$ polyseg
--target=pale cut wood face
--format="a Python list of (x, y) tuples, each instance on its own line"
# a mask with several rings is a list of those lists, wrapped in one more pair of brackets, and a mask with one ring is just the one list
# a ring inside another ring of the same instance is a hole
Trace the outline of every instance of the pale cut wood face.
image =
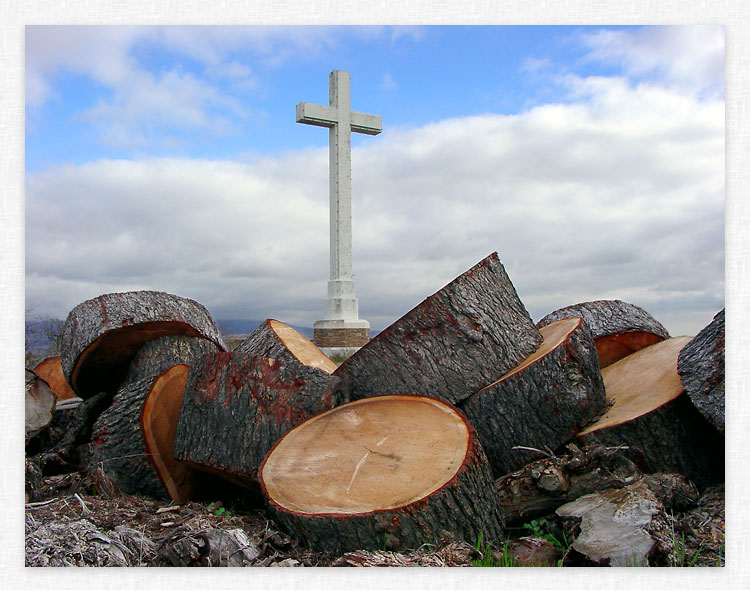
[(598, 420), (580, 432), (579, 436), (629, 421), (648, 413), (673, 400), (684, 391), (677, 369), (678, 354), (691, 339), (688, 335), (668, 339), (641, 349), (603, 369), (602, 374), (608, 402), (613, 403), (608, 411)]
[(414, 396), (383, 396), (364, 399), (332, 409), (309, 420), (288, 433), (268, 455), (261, 474), (268, 495), (283, 508), (303, 514), (357, 514), (404, 506), (431, 494), (451, 480), (462, 466), (469, 448), (469, 432), (465, 422), (453, 407), (437, 400)]
[(269, 324), (274, 331), (284, 343), (292, 354), (304, 365), (320, 369), (330, 374), (337, 370), (337, 365), (331, 360), (315, 345), (296, 330), (285, 324), (276, 320), (270, 320)]

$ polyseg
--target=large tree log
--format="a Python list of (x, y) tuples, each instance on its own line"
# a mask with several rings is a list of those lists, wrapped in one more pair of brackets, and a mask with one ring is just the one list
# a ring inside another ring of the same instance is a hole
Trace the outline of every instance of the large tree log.
[(517, 469), (539, 455), (527, 449), (557, 448), (571, 438), (585, 425), (606, 411), (606, 397), (595, 346), (589, 330), (581, 318), (568, 318), (543, 327), (540, 331), (544, 339), (542, 345), (519, 365), (492, 384), (474, 394), (459, 405), (477, 431), (494, 473), (498, 477)]
[(425, 543), (437, 543), (442, 530), (448, 530), (467, 542), (475, 543), (480, 535), (487, 542), (500, 539), (503, 531), (502, 516), (493, 488), (490, 469), (472, 427), (459, 410), (439, 400), (418, 396), (381, 396), (356, 401), (338, 407), (310, 419), (285, 435), (268, 454), (260, 470), (261, 484), (276, 521), (305, 543), (320, 550), (341, 551), (384, 548), (394, 550), (416, 548)]
[(290, 359), (308, 366), (314, 367), (332, 374), (338, 366), (324, 354), (315, 344), (300, 333), (286, 324), (274, 319), (268, 319), (233, 350), (236, 352), (285, 361)]
[(31, 438), (46, 428), (51, 422), (56, 401), (55, 397), (46, 381), (42, 379), (32, 371), (26, 368), (25, 373), (25, 442), (28, 444)]
[(40, 377), (46, 381), (55, 397), (59, 401), (76, 397), (76, 393), (72, 389), (65, 378), (62, 369), (60, 356), (45, 358), (32, 370)]
[(61, 361), (64, 374), (74, 391), (84, 399), (103, 391), (114, 393), (122, 384), (135, 353), (145, 342), (168, 335), (184, 335), (202, 338), (212, 341), (221, 350), (225, 349), (219, 331), (205, 307), (192, 300), (161, 292), (149, 291), (105, 294), (80, 304), (70, 312), (63, 327), (61, 349)]
[(219, 352), (205, 355), (190, 368), (175, 436), (175, 457), (191, 466), (205, 470), (245, 485), (257, 483), (257, 470), (265, 454), (280, 437), (296, 425), (313, 416), (334, 407), (338, 402), (331, 391), (336, 379), (324, 371), (304, 365), (292, 359), (284, 361), (234, 352)]
[(424, 301), (371, 340), (356, 353), (339, 366), (334, 374), (341, 378), (339, 389), (348, 400), (393, 394), (429, 396), (456, 404), (497, 379), (537, 349), (542, 340), (495, 252)]
[(664, 340), (670, 337), (664, 326), (642, 308), (619, 300), (599, 300), (581, 303), (559, 309), (545, 316), (535, 325), (539, 328), (564, 318), (575, 317), (582, 317), (592, 332), (599, 356), (599, 364), (602, 369), (622, 358), (644, 347)]
[(678, 371), (685, 391), (694, 405), (708, 421), (723, 433), (725, 421), (725, 376), (724, 359), (725, 337), (725, 313), (723, 309), (713, 319), (711, 323), (698, 333), (681, 351), (678, 358)]
[(691, 479), (700, 489), (724, 479), (724, 440), (693, 406), (683, 390), (677, 369), (677, 360), (680, 351), (691, 338), (677, 337), (649, 346), (630, 355), (602, 370), (607, 397), (611, 406), (605, 415), (579, 432), (578, 437), (584, 444), (628, 447), (632, 456), (641, 469), (646, 472), (673, 471), (680, 473)]

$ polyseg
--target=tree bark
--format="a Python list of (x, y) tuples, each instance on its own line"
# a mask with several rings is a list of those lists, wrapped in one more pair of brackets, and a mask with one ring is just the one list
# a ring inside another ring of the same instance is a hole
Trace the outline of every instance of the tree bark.
[(32, 369), (40, 377), (46, 381), (55, 397), (59, 401), (76, 397), (76, 393), (72, 389), (65, 378), (62, 369), (60, 356), (46, 358)]
[(190, 368), (175, 436), (175, 455), (178, 460), (246, 485), (257, 484), (257, 470), (265, 454), (282, 435), (301, 422), (336, 405), (337, 400), (332, 393), (333, 377), (324, 371), (303, 365), (291, 359), (284, 361), (234, 352), (219, 352), (206, 355)]
[(149, 291), (130, 292), (106, 294), (81, 303), (70, 312), (63, 327), (61, 338), (61, 364), (66, 379), (78, 396), (85, 399), (103, 391), (114, 394), (122, 384), (132, 360), (139, 348), (147, 341), (170, 335), (183, 335), (204, 338), (214, 343), (221, 351), (225, 348), (218, 329), (205, 307), (192, 300), (161, 292)]
[(539, 328), (564, 318), (582, 317), (592, 332), (599, 356), (599, 364), (602, 369), (642, 348), (670, 338), (666, 328), (645, 310), (632, 304), (617, 300), (599, 300), (577, 304), (559, 309), (542, 318), (536, 325)]
[(334, 374), (341, 378), (339, 389), (347, 401), (382, 395), (416, 395), (432, 397), (456, 404), (497, 379), (537, 349), (542, 340), (495, 252), (424, 301), (371, 340), (356, 353), (341, 364)]
[(678, 372), (686, 393), (694, 405), (708, 421), (722, 433), (724, 432), (725, 416), (725, 375), (724, 360), (725, 338), (725, 314), (723, 309), (713, 319), (711, 323), (698, 333), (681, 351), (678, 358)]
[(689, 478), (701, 489), (724, 479), (724, 439), (692, 405), (683, 390), (677, 370), (677, 360), (680, 351), (691, 338), (678, 336), (643, 349), (602, 370), (608, 400), (611, 405), (607, 413), (579, 433), (578, 438), (586, 445), (626, 446), (631, 457), (644, 472), (678, 472)]
[(543, 327), (540, 331), (544, 339), (543, 344), (519, 365), (492, 384), (474, 394), (459, 405), (477, 431), (496, 478), (515, 470), (537, 457), (539, 453), (514, 447), (541, 449), (548, 447), (555, 449), (573, 437), (581, 428), (606, 411), (606, 397), (595, 346), (589, 330), (581, 318), (568, 318)]
[(306, 421), (283, 437), (268, 454), (260, 470), (261, 486), (277, 522), (302, 541), (317, 549), (337, 552), (364, 549), (400, 550), (418, 547), (425, 543), (438, 543), (441, 531), (448, 530), (464, 541), (476, 543), (480, 535), (487, 542), (500, 539), (503, 531), (502, 514), (492, 485), (491, 472), (475, 433), (464, 415), (457, 409), (436, 399), (417, 396), (385, 396), (364, 399), (340, 406)]
[(292, 360), (308, 366), (317, 368), (330, 374), (336, 370), (337, 365), (332, 361), (311, 341), (303, 335), (286, 324), (273, 319), (268, 319), (233, 350), (235, 352), (285, 361)]

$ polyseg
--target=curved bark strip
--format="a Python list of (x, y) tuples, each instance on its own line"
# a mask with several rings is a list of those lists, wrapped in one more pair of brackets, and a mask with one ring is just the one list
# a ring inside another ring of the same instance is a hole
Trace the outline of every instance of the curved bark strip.
[(334, 374), (341, 378), (339, 388), (346, 400), (353, 400), (381, 395), (421, 395), (443, 400), (455, 404), (494, 381), (537, 349), (542, 340), (495, 252), (424, 301), (375, 337), (338, 367)]
[(299, 423), (336, 405), (336, 400), (331, 391), (335, 378), (321, 370), (303, 365), (293, 360), (284, 361), (234, 352), (218, 352), (205, 355), (190, 368), (176, 431), (174, 453), (178, 460), (244, 485), (257, 483), (257, 470), (265, 454), (280, 437)]
[(512, 448), (519, 446), (542, 449), (546, 446), (554, 449), (569, 440), (586, 424), (606, 411), (606, 397), (594, 342), (589, 330), (581, 318), (568, 318), (543, 327), (540, 331), (544, 339), (542, 345), (518, 366), (495, 382), (464, 401), (460, 406), (478, 432), (481, 442), (496, 477), (506, 474), (537, 458), (539, 453)]
[(725, 376), (724, 359), (725, 337), (725, 313), (723, 309), (713, 319), (711, 323), (698, 333), (680, 352), (678, 360), (678, 370), (681, 381), (689, 398), (702, 415), (721, 432), (724, 433), (725, 415)]
[(152, 460), (143, 435), (141, 419), (144, 403), (151, 391), (154, 379), (148, 378), (123, 387), (114, 395), (111, 405), (96, 419), (88, 448), (88, 467), (93, 470), (100, 464), (103, 471), (122, 492), (129, 494), (139, 494), (160, 499), (168, 499), (161, 480)]
[(600, 367), (604, 368), (638, 350), (669, 338), (669, 334), (662, 324), (640, 307), (618, 300), (599, 300), (577, 304), (559, 309), (542, 318), (536, 325), (539, 328), (564, 318), (575, 317), (582, 317), (592, 332), (599, 356)]
[(383, 396), (368, 398), (342, 405), (308, 420), (286, 434), (267, 455), (259, 473), (262, 488), (277, 521), (304, 542), (320, 550), (347, 551), (362, 549), (380, 549), (401, 550), (435, 542), (443, 529), (468, 542), (475, 543), (480, 534), (485, 541), (500, 539), (503, 531), (502, 515), (494, 489), (490, 470), (473, 428), (459, 410), (439, 400), (418, 396)]
[(178, 462), (174, 457), (174, 439), (189, 369), (188, 365), (175, 365), (155, 379), (151, 388), (145, 399), (141, 415), (141, 425), (147, 451), (152, 459), (158, 475), (171, 499), (177, 504), (181, 504), (189, 500), (193, 494), (195, 471), (186, 465)]
[(121, 386), (147, 378), (159, 376), (172, 367), (179, 364), (190, 365), (194, 363), (199, 356), (220, 350), (214, 342), (201, 338), (189, 336), (164, 336), (145, 343), (139, 348), (129, 366), (127, 374)]
[(149, 291), (105, 294), (81, 303), (70, 312), (63, 327), (61, 350), (61, 362), (64, 375), (77, 395), (85, 399), (103, 391), (114, 393), (120, 387), (135, 353), (145, 342), (165, 336), (184, 335), (207, 339), (215, 344), (220, 350), (226, 350), (219, 331), (205, 307), (192, 300), (161, 292)]
[(65, 378), (62, 369), (61, 360), (59, 356), (46, 358), (34, 367), (33, 371), (48, 384), (56, 399), (60, 401), (77, 397), (76, 393), (72, 389)]
[(674, 471), (685, 475), (701, 489), (724, 478), (724, 440), (693, 406), (683, 390), (677, 368), (678, 354), (690, 340), (689, 336), (669, 339), (641, 350), (602, 370), (607, 397), (611, 405), (606, 414), (580, 432), (578, 436), (585, 444), (628, 447), (632, 457), (644, 472)]
[(237, 352), (281, 360), (294, 360), (308, 366), (317, 368), (330, 374), (336, 370), (337, 365), (326, 356), (315, 344), (300, 333), (286, 324), (274, 319), (268, 319), (233, 350)]

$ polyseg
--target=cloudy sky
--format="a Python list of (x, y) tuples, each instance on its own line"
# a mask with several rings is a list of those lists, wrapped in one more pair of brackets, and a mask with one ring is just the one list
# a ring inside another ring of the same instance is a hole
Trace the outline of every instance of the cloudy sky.
[(361, 317), (380, 330), (495, 250), (534, 321), (560, 307), (593, 299), (621, 299), (647, 309), (674, 335), (695, 335), (724, 306), (725, 120), (725, 32), (722, 26), (416, 26), (185, 27), (27, 26), (25, 38), (25, 305), (36, 315), (64, 318), (76, 304), (103, 293), (140, 289), (163, 290), (200, 301), (216, 319), (277, 319), (306, 327), (322, 317), (328, 271), (328, 132), (295, 122), (295, 105), (302, 101), (328, 104), (328, 73), (336, 68), (351, 72), (352, 109), (383, 116), (383, 132), (376, 137), (353, 135), (353, 264)]

